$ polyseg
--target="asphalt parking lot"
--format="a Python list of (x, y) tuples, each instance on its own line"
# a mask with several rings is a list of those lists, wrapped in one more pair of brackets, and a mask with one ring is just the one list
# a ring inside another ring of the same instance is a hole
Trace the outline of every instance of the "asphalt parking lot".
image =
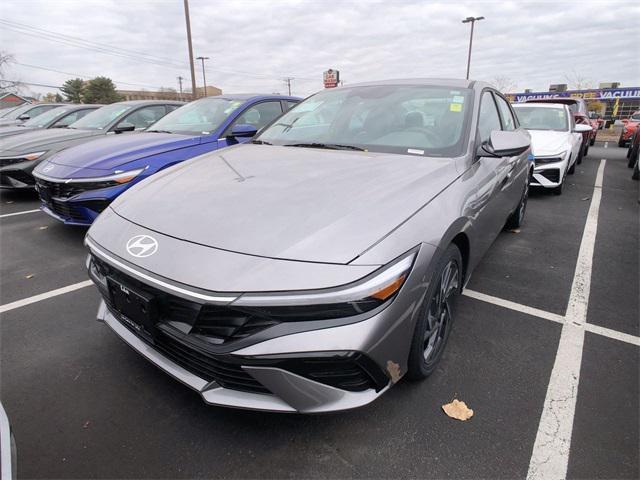
[[(457, 315), (452, 337), (438, 370), (424, 383), (401, 382), (373, 404), (351, 412), (313, 416), (259, 413), (205, 406), (198, 395), (156, 369), (95, 320), (99, 294), (85, 283), (83, 230), (66, 227), (35, 210), (39, 206), (34, 195), (1, 193), (0, 247), (2, 254), (0, 279), (1, 343), (1, 397), (16, 436), (19, 478), (175, 478), (198, 477), (241, 478), (370, 478), (521, 478), (566, 461), (568, 478), (639, 478), (639, 244), (638, 187), (626, 165), (625, 150), (596, 143), (559, 197), (542, 192), (532, 192), (524, 226), (518, 231), (501, 233), (456, 305)], [(460, 423), (445, 416), (440, 407), (454, 398), (464, 400), (476, 413), (470, 421)], [(24, 305), (19, 301), (71, 285), (78, 288)]]

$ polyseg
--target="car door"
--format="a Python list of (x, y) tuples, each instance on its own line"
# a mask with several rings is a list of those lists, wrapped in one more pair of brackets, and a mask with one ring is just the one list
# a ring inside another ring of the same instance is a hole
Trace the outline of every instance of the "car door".
[[(519, 203), (522, 196), (525, 183), (524, 177), (528, 177), (530, 167), (528, 162), (527, 155), (519, 155), (506, 158), (506, 173), (502, 181), (502, 194), (504, 198), (505, 214), (507, 217)], [(499, 111), (503, 131), (514, 131), (519, 127), (515, 116), (507, 100), (498, 94), (494, 93), (494, 97)]]
[(236, 118), (225, 130), (218, 142), (220, 148), (241, 143), (246, 143), (252, 139), (249, 137), (241, 137), (237, 138), (230, 135), (234, 126), (240, 124), (246, 124), (254, 126), (258, 131), (265, 126), (283, 114), (282, 103), (278, 100), (271, 101), (264, 101), (250, 106), (238, 114)]
[(576, 124), (574, 116), (569, 112), (568, 112), (570, 120), (570, 130), (572, 150), (571, 153), (571, 158), (570, 162), (574, 163), (578, 158), (583, 141), (583, 137), (582, 133), (575, 132), (575, 128)]
[[(496, 157), (480, 153), (464, 176), (464, 180), (470, 179), (473, 183), (473, 192), (467, 205), (466, 216), (472, 219), (472, 227), (477, 247), (477, 254), (473, 256), (480, 259), (484, 253), (490, 246), (506, 221), (506, 209), (504, 205), (503, 190), (504, 183), (508, 170), (508, 157)], [(502, 126), (496, 103), (490, 90), (485, 90), (481, 96), (475, 144), (477, 151), (481, 151), (478, 147), (482, 144), (488, 143), (492, 131), (501, 130)]]

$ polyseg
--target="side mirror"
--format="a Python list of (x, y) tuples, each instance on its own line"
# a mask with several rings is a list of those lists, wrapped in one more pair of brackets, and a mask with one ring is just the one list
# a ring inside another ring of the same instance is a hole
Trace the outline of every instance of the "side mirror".
[(253, 137), (257, 133), (257, 129), (255, 126), (247, 124), (235, 124), (231, 131), (229, 137)]
[(18, 118), (18, 120), (23, 121), (29, 120), (30, 119), (30, 115), (25, 113), (25, 114), (20, 115)]
[(592, 131), (593, 130), (591, 126), (590, 125), (582, 124), (576, 124), (573, 130), (573, 132), (579, 133), (588, 132)]
[(122, 122), (116, 126), (113, 130), (116, 133), (121, 133), (125, 132), (134, 131), (136, 127), (132, 124), (127, 122)]
[(529, 149), (531, 145), (530, 137), (526, 134), (520, 131), (501, 131), (497, 130), (491, 132), (490, 138), (489, 142), (486, 142), (479, 147), (478, 156), (488, 156), (503, 157), (520, 155)]

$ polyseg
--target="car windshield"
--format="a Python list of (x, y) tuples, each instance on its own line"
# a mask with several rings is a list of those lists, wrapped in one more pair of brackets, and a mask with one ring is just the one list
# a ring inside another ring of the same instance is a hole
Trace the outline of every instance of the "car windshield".
[(15, 108), (11, 111), (2, 117), (4, 119), (10, 119), (14, 120), (18, 118), (20, 116), (26, 111), (30, 109), (35, 105), (32, 104), (26, 104)]
[(243, 104), (244, 100), (236, 100), (220, 98), (204, 98), (185, 105), (168, 114), (149, 127), (148, 131), (157, 131), (174, 133), (195, 134), (208, 134), (215, 130), (227, 119), (229, 115)]
[(47, 124), (52, 121), (59, 116), (65, 113), (71, 109), (68, 107), (59, 107), (50, 110), (26, 122), (22, 125), (26, 127), (41, 128), (46, 127)]
[(639, 113), (635, 113), (632, 115), (631, 115), (630, 119), (634, 121), (640, 121), (640, 111)]
[(68, 128), (78, 129), (103, 130), (109, 126), (113, 121), (124, 113), (132, 109), (134, 105), (115, 104), (102, 107), (88, 114), (79, 120), (71, 124)]
[(4, 109), (0, 110), (0, 118), (7, 118), (7, 116), (10, 112), (15, 111), (17, 107), (11, 107)]
[(566, 110), (562, 108), (555, 108), (528, 106), (523, 106), (515, 105), (514, 107), (520, 123), (523, 128), (531, 130), (541, 130), (568, 131), (569, 128)]
[(472, 108), (471, 89), (454, 89), (444, 86), (408, 85), (371, 85), (322, 91), (297, 105), (259, 135), (254, 142), (299, 147), (364, 150), (368, 151), (430, 156), (457, 156), (463, 152), (464, 136)]

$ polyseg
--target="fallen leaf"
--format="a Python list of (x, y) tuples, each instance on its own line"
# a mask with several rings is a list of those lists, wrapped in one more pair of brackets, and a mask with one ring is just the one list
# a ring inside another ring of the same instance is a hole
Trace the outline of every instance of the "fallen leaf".
[(591, 197), (585, 197), (580, 200), (584, 201), (589, 200)]
[(30, 279), (34, 277), (34, 274), (29, 274), (25, 276), (26, 279)]
[(519, 233), (522, 231), (518, 228), (510, 230), (511, 233)]
[(474, 414), (473, 410), (468, 408), (465, 402), (455, 399), (450, 403), (442, 406), (443, 411), (450, 417), (458, 420), (465, 421), (472, 417)]
[(39, 227), (39, 230), (45, 230), (49, 227), (47, 226), (43, 226)]
[(7, 201), (6, 204), (12, 204), (15, 202), (13, 201)]
[(89, 427), (91, 422), (88, 420), (83, 424), (83, 428), (86, 429)]

